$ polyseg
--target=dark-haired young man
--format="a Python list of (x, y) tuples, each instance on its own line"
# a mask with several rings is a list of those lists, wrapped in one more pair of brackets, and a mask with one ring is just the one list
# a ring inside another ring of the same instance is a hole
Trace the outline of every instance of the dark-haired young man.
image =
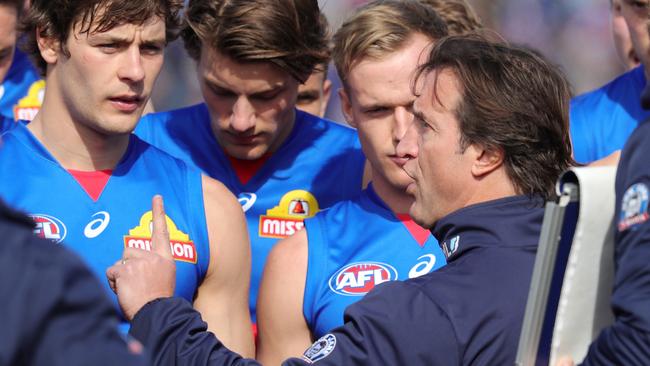
[(253, 348), (247, 304), (249, 251), (244, 219), (237, 201), (222, 185), (132, 135), (162, 65), (164, 48), (178, 25), (178, 12), (183, 2), (172, 0), (34, 0), (29, 11), (26, 34), (31, 51), (45, 74), (47, 85), (42, 109), (29, 125), (19, 124), (3, 135), (3, 145), (0, 151), (0, 195), (14, 206), (30, 213), (36, 224), (35, 233), (56, 243), (63, 242), (79, 254), (101, 279), (105, 270), (120, 257), (125, 247), (148, 249), (150, 245), (151, 197), (156, 194), (165, 194), (171, 250), (177, 263), (176, 295), (191, 301), (210, 324), (210, 328), (243, 353), (252, 355)]
[(44, 83), (26, 55), (16, 47), (19, 38), (17, 27), (23, 13), (24, 0), (0, 0), (0, 134), (13, 127), (16, 120), (31, 120), (38, 110), (42, 100), (42, 91)]
[(342, 200), (355, 197), (361, 190), (365, 158), (361, 152), (356, 133), (351, 129), (297, 110), (296, 105), (299, 84), (305, 81), (317, 65), (329, 60), (326, 29), (316, 0), (191, 0), (186, 13), (187, 25), (183, 32), (186, 49), (197, 62), (197, 73), (205, 103), (178, 110), (145, 116), (136, 130), (136, 134), (156, 146), (203, 170), (206, 174), (223, 182), (239, 199), (245, 212), (251, 241), (252, 261), (250, 304), (251, 315), (255, 318), (258, 287), (267, 255), (278, 240), (289, 236), (303, 228), (303, 219), (314, 216), (319, 210)]

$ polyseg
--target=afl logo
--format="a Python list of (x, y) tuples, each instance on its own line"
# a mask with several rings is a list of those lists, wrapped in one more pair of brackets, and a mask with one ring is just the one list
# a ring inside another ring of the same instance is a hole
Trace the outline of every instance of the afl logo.
[(54, 217), (48, 215), (40, 214), (34, 214), (30, 216), (35, 223), (34, 234), (38, 237), (49, 240), (53, 241), (55, 243), (59, 243), (65, 239), (67, 231), (65, 226), (62, 221)]
[(362, 262), (350, 264), (344, 267), (331, 276), (329, 282), (329, 286), (331, 290), (338, 294), (349, 296), (362, 296), (366, 294), (376, 286), (387, 281), (397, 280), (398, 276), (397, 272), (395, 268), (387, 264), (376, 262)]

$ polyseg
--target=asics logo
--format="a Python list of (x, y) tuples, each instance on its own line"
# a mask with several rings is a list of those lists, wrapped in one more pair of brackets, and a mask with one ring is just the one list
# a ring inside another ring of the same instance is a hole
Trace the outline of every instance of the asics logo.
[(242, 207), (243, 211), (246, 212), (255, 204), (257, 197), (257, 195), (253, 193), (245, 192), (241, 192), (238, 198), (239, 203), (243, 206)]
[(110, 221), (110, 214), (105, 211), (101, 211), (96, 213), (91, 217), (99, 216), (87, 224), (84, 230), (84, 234), (87, 238), (91, 239), (96, 237), (100, 235), (104, 231), (108, 225)]
[(426, 254), (418, 257), (419, 262), (410, 269), (409, 274), (409, 278), (414, 278), (430, 273), (434, 267), (436, 263), (436, 257), (432, 254)]

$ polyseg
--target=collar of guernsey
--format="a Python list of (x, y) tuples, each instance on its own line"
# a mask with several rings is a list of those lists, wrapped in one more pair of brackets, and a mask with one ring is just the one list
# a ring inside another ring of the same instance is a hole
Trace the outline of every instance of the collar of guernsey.
[(544, 212), (544, 200), (538, 196), (512, 196), (465, 207), (453, 212), (436, 222), (431, 229), (432, 234), (436, 237), (447, 258), (448, 262), (452, 262), (475, 248), (494, 246), (506, 246), (536, 247), (539, 239), (539, 232)]

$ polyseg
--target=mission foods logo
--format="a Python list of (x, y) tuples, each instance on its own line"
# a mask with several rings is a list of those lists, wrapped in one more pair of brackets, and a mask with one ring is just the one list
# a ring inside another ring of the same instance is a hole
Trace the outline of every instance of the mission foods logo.
[(18, 101), (13, 110), (14, 116), (14, 120), (18, 121), (19, 120), (31, 121), (39, 110), (42, 104), (45, 86), (45, 81), (41, 80), (35, 82), (29, 87), (27, 95)]
[[(197, 254), (195, 245), (190, 239), (188, 235), (179, 230), (174, 222), (167, 215), (165, 216), (170, 238), (170, 246), (174, 259), (180, 261), (188, 262), (193, 264), (197, 263)], [(124, 247), (136, 248), (151, 251), (152, 222), (152, 211), (147, 211), (141, 218), (138, 226), (130, 230), (127, 236), (124, 236)]]
[(62, 221), (52, 216), (47, 215), (43, 214), (34, 214), (30, 216), (35, 223), (35, 226), (33, 232), (37, 237), (45, 239), (50, 240), (56, 243), (59, 243), (64, 240), (66, 236), (67, 230), (65, 226)]
[(270, 238), (285, 238), (292, 235), (304, 227), (303, 220), (314, 216), (319, 210), (319, 206), (317, 200), (311, 193), (304, 190), (294, 190), (285, 194), (281, 199), (279, 205), (271, 209), (267, 210), (267, 214), (260, 216), (259, 227), (259, 236)]
[(331, 276), (329, 282), (330, 289), (336, 293), (343, 295), (354, 296), (362, 296), (366, 294), (376, 286), (387, 281), (397, 280), (398, 276), (396, 269), (388, 264), (377, 262), (361, 262), (351, 264), (344, 267)]

